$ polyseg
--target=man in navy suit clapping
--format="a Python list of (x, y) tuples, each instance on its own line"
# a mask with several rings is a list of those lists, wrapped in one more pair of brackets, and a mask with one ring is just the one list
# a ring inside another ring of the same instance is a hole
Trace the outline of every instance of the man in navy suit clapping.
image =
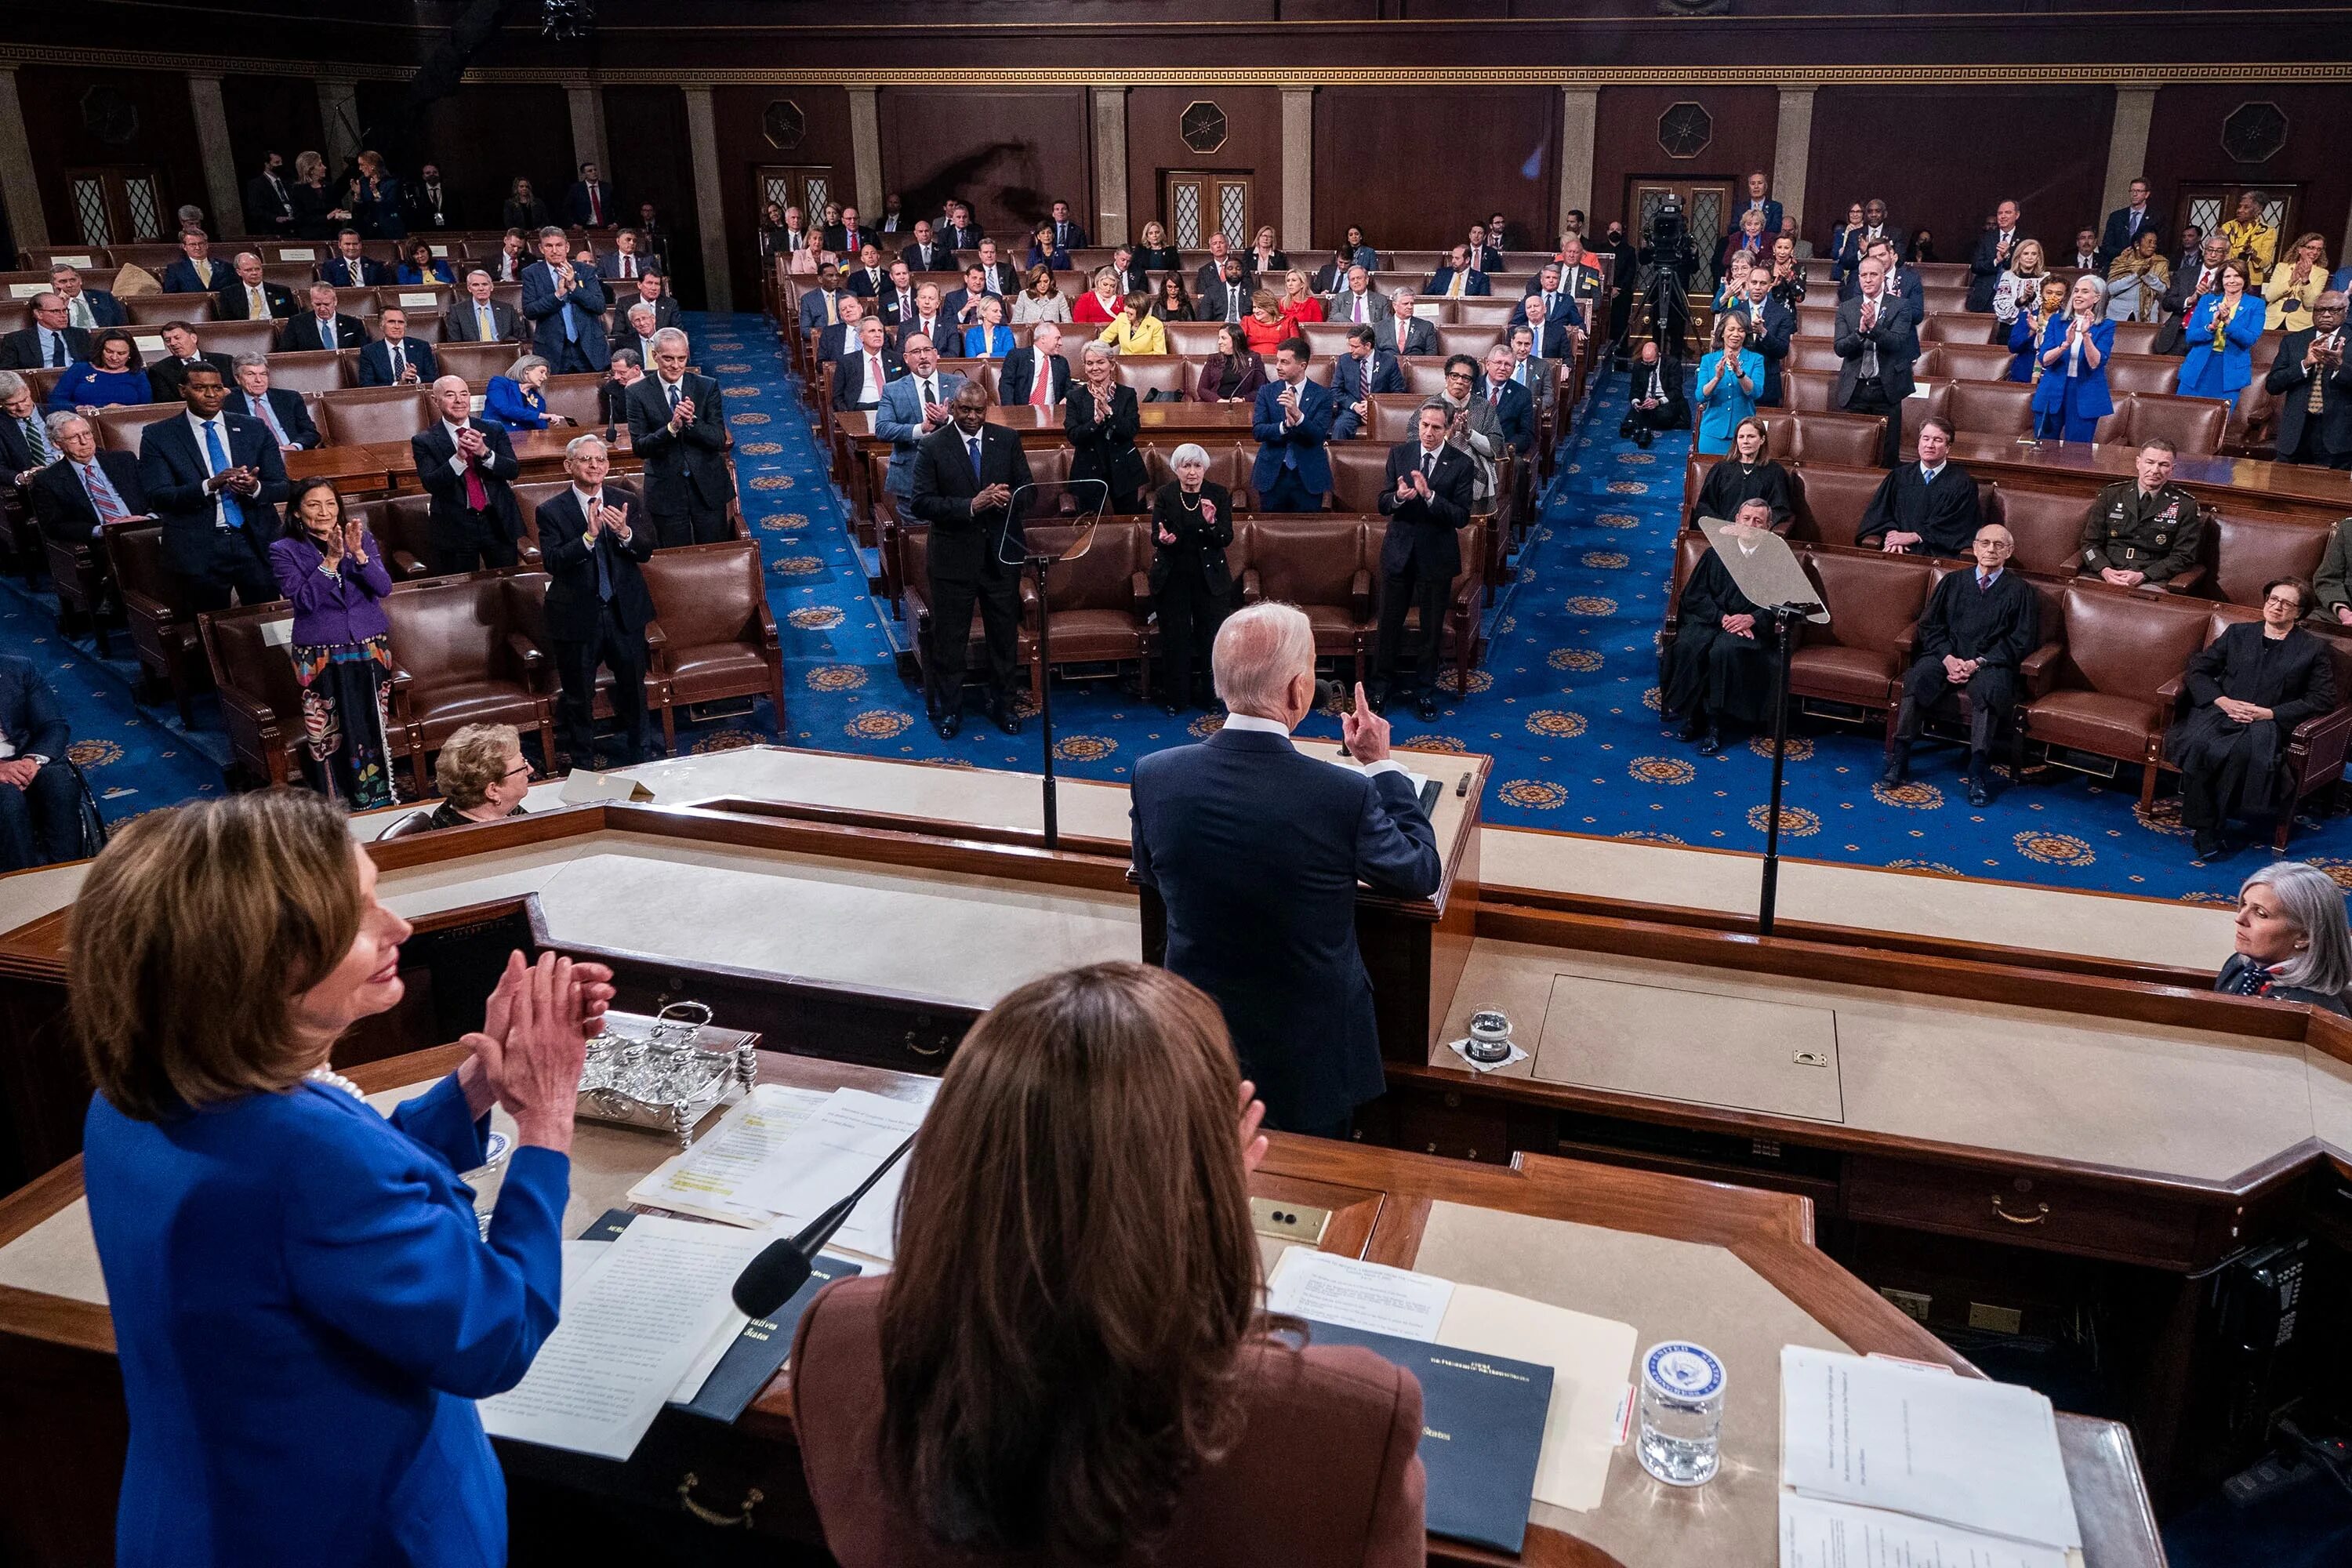
[(1280, 342), (1276, 354), (1276, 378), (1257, 392), (1253, 408), (1253, 434), (1261, 445), (1253, 468), (1252, 486), (1258, 499), (1258, 510), (1267, 511), (1319, 511), (1332, 482), (1327, 447), (1338, 405), (1333, 391), (1307, 378), (1311, 352), (1304, 338), (1290, 338)]

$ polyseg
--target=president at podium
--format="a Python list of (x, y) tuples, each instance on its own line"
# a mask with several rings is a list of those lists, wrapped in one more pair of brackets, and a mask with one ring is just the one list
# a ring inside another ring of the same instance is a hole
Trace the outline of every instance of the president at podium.
[(1256, 1081), (1272, 1126), (1291, 1131), (1344, 1138), (1354, 1109), (1384, 1089), (1370, 982), (1354, 935), (1358, 884), (1408, 899), (1430, 896), (1443, 873), (1433, 830), (1402, 765), (1389, 758), (1389, 728), (1358, 689), (1355, 710), (1343, 720), (1343, 742), (1362, 771), (1301, 755), (1288, 739), (1315, 702), (1314, 636), (1305, 614), (1291, 605), (1262, 602), (1226, 619), (1213, 647), (1214, 688), (1231, 713), (1222, 731), (1201, 744), (1155, 752), (1138, 763), (1130, 790), (1133, 857), (1137, 879), (1158, 891), (1167, 910), (1167, 967), (1217, 1000), (1233, 1037), (1244, 1076)]

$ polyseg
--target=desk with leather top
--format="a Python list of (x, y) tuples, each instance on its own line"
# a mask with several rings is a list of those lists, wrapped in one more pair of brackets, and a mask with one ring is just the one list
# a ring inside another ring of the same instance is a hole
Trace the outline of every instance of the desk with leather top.
[[(347, 495), (364, 496), (421, 492), (423, 487), (416, 475), (411, 446), (405, 440), (322, 447), (284, 454), (290, 482), (320, 476), (334, 479), (338, 490)], [(565, 444), (584, 433), (603, 434), (598, 427), (582, 426), (509, 433), (521, 470), (513, 482), (519, 484), (562, 479)], [(614, 431), (610, 451), (614, 474), (631, 474), (643, 468), (643, 459), (633, 452), (625, 423)]]

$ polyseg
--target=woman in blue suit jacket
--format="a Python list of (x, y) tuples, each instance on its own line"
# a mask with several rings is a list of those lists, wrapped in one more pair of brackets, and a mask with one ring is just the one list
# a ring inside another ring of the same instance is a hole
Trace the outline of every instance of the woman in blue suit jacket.
[(1755, 396), (1765, 374), (1762, 356), (1745, 347), (1748, 335), (1746, 319), (1736, 314), (1720, 317), (1720, 347), (1703, 357), (1696, 371), (1696, 393), (1699, 414), (1696, 450), (1702, 453), (1728, 453), (1736, 426), (1755, 414)]
[(2099, 420), (2114, 411), (2105, 365), (2114, 340), (2114, 323), (2104, 319), (2105, 281), (2087, 272), (2075, 279), (2064, 313), (2053, 313), (2043, 327), (2035, 349), (2039, 373), (2031, 404), (2038, 437), (2056, 437), (2065, 442), (2092, 442)]
[[(335, 1040), (353, 1024), (400, 1001), (399, 945), (409, 926), (374, 899), (374, 868), (336, 808), (313, 794), (279, 790), (193, 804), (130, 824), (95, 862), (78, 904), (69, 960), (72, 1017), (98, 1089), (86, 1121), (88, 1206), (110, 1303), (131, 1429), (115, 1536), (121, 1568), (256, 1568), (318, 1564), (498, 1566), (507, 1562), (504, 1483), (472, 1402), (514, 1386), (557, 1321), (572, 1118), (586, 1042), (610, 998), (609, 972), (545, 957), (534, 970), (514, 954), (459, 1070), (385, 1118), (326, 1066)], [(520, 1133), (485, 1238), (461, 1173), (484, 1163), (492, 1103), (512, 1112)]]
[(1042, 265), (1055, 271), (1073, 270), (1073, 264), (1067, 251), (1056, 242), (1052, 224), (1040, 225), (1035, 233), (1024, 267), (1024, 272)]
[(420, 238), (407, 247), (406, 258), (396, 269), (395, 279), (401, 285), (450, 285), (454, 279), (449, 262), (434, 257), (429, 242)]
[(481, 417), (509, 431), (541, 430), (566, 420), (547, 411), (543, 391), (550, 374), (549, 362), (535, 353), (519, 356), (505, 375), (491, 377), (488, 384)]
[(2223, 263), (2220, 274), (2221, 292), (2203, 296), (2184, 328), (2184, 340), (2191, 345), (2177, 381), (2178, 395), (2217, 399), (2233, 405), (2240, 391), (2252, 380), (2251, 349), (2263, 329), (2266, 309), (2261, 298), (2248, 292), (2248, 275), (2242, 264), (2233, 259)]

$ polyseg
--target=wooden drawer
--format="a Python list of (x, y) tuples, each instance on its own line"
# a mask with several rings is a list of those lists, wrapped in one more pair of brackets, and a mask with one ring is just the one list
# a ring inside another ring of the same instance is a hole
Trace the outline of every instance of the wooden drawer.
[(2227, 1220), (2196, 1205), (2043, 1175), (2027, 1169), (1969, 1169), (1858, 1156), (1848, 1159), (1843, 1184), (1844, 1217), (2177, 1270), (2190, 1269), (2204, 1261), (2201, 1240), (2210, 1219)]

